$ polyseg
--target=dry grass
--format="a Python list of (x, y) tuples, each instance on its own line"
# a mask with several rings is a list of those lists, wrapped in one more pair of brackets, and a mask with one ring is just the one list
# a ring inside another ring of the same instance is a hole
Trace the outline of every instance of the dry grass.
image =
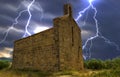
[(15, 70), (1, 70), (0, 73), (0, 77), (48, 77), (52, 74), (48, 73), (44, 73), (37, 71), (29, 71)]
[(0, 77), (87, 77), (93, 72), (88, 71), (90, 70), (81, 71), (77, 72), (79, 71), (65, 71), (53, 73), (45, 73), (37, 71), (29, 71), (15, 70), (1, 70), (0, 73)]
[[(82, 71), (65, 71), (53, 73), (45, 73), (38, 71), (29, 71), (15, 70), (1, 70), (0, 73), (0, 77), (98, 77), (98, 75), (96, 74), (98, 74), (104, 71), (105, 70), (97, 71), (86, 70)], [(106, 77), (105, 75), (104, 77)]]

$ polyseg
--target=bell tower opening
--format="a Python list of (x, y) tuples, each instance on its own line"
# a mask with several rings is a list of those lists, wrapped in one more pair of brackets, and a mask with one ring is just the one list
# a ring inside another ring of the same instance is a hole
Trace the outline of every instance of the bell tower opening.
[(72, 16), (72, 9), (71, 4), (65, 4), (64, 7), (64, 15), (67, 15)]

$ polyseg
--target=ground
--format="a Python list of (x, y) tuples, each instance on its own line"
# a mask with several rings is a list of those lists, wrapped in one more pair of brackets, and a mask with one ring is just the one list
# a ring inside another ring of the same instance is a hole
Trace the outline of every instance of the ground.
[(5, 70), (1, 70), (0, 73), (0, 77), (92, 77), (90, 75), (94, 74), (95, 73), (102, 72), (100, 71), (93, 71), (89, 70), (81, 71), (67, 71), (52, 73), (45, 73), (38, 71), (28, 71), (18, 70), (20, 71), (16, 70), (9, 70), (3, 69)]

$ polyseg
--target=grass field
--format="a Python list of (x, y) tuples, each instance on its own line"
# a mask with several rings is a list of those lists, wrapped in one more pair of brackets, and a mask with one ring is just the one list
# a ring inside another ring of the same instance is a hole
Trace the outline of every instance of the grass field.
[(118, 58), (116, 58), (111, 60), (101, 61), (103, 60), (92, 59), (84, 62), (84, 64), (85, 70), (81, 71), (66, 71), (58, 72), (50, 73), (37, 71), (33, 71), (17, 70), (13, 70), (9, 68), (11, 68), (10, 65), (11, 67), (11, 62), (4, 61), (0, 61), (0, 77), (120, 77), (120, 57)]
[[(120, 74), (118, 76), (116, 75), (114, 76), (114, 73), (113, 75), (109, 74), (113, 71), (108, 70), (104, 70), (94, 71), (89, 70), (81, 71), (77, 72), (79, 71), (67, 71), (52, 73), (45, 73), (37, 71), (27, 71), (13, 70), (3, 69), (5, 70), (1, 70), (0, 73), (0, 77), (114, 77), (120, 77)], [(118, 70), (119, 74), (120, 72)]]

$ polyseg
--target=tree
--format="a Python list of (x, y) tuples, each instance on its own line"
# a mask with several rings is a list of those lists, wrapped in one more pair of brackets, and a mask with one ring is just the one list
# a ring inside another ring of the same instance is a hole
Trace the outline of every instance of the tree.
[(8, 61), (0, 61), (0, 69), (8, 68), (10, 64)]

